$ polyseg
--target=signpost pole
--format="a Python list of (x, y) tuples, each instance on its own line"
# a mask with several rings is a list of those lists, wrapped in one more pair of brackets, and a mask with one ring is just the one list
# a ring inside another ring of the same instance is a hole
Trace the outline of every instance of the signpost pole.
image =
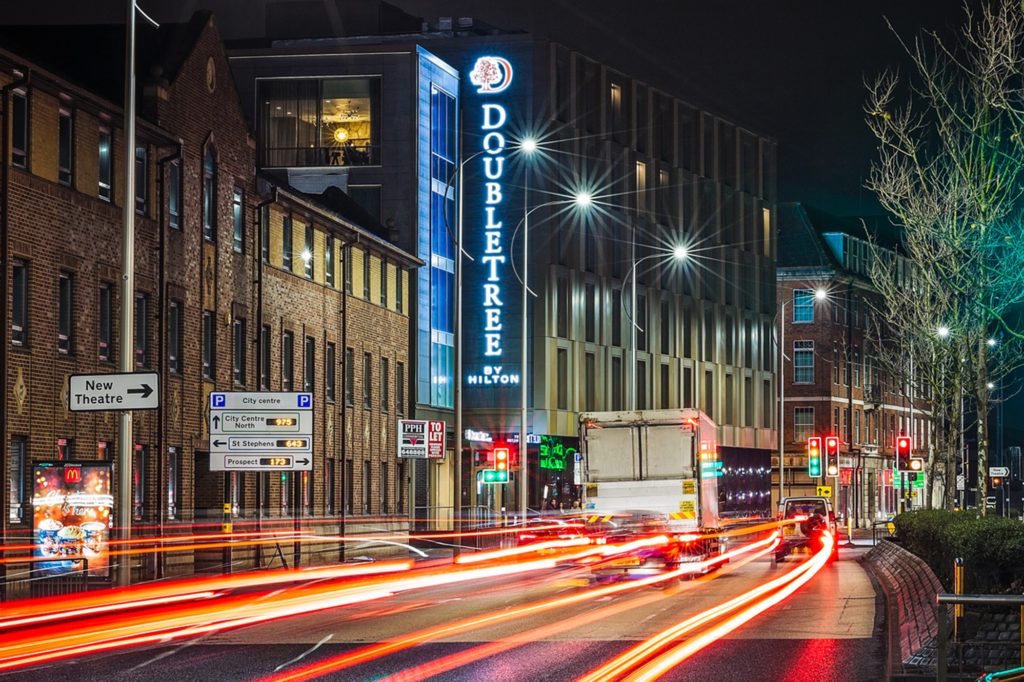
[[(124, 199), (122, 229), (122, 281), (120, 307), (120, 370), (129, 373), (134, 367), (134, 249), (135, 175), (133, 171), (135, 160), (135, 23), (136, 1), (129, 0), (127, 4), (124, 75), (125, 85), (124, 116)], [(131, 410), (122, 410), (119, 414), (117, 472), (118, 481), (116, 511), (119, 540), (126, 543), (131, 539), (132, 501), (132, 466), (133, 430)], [(120, 586), (128, 586), (131, 580), (129, 555), (122, 555), (117, 562), (116, 583)]]

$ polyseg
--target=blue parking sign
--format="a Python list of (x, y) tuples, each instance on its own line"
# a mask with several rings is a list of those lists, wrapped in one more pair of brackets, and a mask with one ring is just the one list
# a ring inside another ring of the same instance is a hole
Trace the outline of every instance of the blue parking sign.
[(214, 408), (222, 408), (226, 406), (226, 395), (222, 393), (211, 393), (211, 406)]
[(298, 397), (298, 408), (310, 408), (311, 406), (312, 396), (309, 394), (300, 394)]

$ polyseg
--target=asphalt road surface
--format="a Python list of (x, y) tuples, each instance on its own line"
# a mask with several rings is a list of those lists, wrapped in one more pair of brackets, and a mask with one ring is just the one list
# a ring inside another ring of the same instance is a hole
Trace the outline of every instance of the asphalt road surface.
[[(587, 590), (586, 569), (564, 568), (526, 577), (493, 579), (402, 593), (388, 599), (285, 619), (187, 641), (58, 663), (1, 677), (22, 680), (229, 680), (255, 680), (380, 642), (396, 641), (410, 633), (484, 613), (506, 613), (517, 606)], [(514, 681), (573, 680), (647, 637), (691, 615), (746, 592), (804, 559), (798, 555), (777, 566), (764, 558), (697, 580), (675, 582), (664, 588), (647, 587), (519, 617), (504, 617), (481, 627), (401, 649), (352, 668), (336, 671), (322, 678), (341, 680), (405, 679)], [(828, 566), (795, 595), (677, 666), (663, 680), (883, 680), (885, 651), (878, 599), (856, 557), (864, 550), (844, 548), (839, 562)]]

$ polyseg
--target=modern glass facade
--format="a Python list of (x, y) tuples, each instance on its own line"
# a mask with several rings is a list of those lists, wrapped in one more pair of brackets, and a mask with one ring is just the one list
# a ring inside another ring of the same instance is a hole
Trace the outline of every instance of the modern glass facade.
[(457, 228), (456, 189), (460, 180), (457, 173), (458, 79), (452, 70), (427, 52), (419, 49), (418, 104), (419, 222), (417, 255), (429, 265), (418, 271), (418, 324), (417, 403), (450, 410), (454, 404), (454, 366), (455, 232)]

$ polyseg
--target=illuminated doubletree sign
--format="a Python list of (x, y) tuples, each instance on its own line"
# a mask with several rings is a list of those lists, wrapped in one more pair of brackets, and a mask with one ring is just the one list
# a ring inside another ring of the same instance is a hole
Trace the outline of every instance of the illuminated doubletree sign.
[(508, 326), (504, 317), (505, 308), (503, 286), (505, 272), (510, 264), (506, 249), (502, 204), (505, 190), (504, 185), (507, 140), (504, 130), (509, 117), (503, 103), (493, 101), (493, 96), (504, 92), (512, 82), (513, 70), (510, 63), (502, 57), (486, 56), (477, 59), (470, 75), (470, 82), (477, 87), (477, 93), (482, 96), (480, 112), (481, 151), (478, 160), (483, 177), (483, 192), (478, 196), (466, 199), (482, 203), (482, 224), (474, 226), (482, 231), (482, 251), (478, 259), (485, 273), (478, 293), (482, 304), (483, 320), (480, 354), (484, 361), (482, 366), (468, 368), (465, 379), (468, 385), (488, 386), (519, 385), (520, 373), (508, 370), (504, 365), (504, 338)]

